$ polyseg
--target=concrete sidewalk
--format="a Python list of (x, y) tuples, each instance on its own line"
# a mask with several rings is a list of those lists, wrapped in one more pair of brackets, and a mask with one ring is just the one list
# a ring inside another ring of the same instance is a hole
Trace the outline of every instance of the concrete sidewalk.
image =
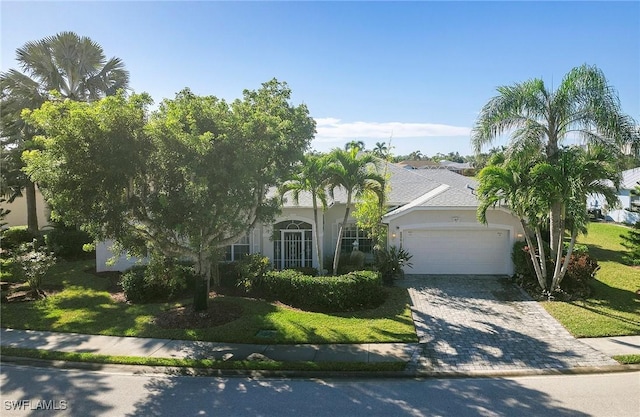
[(4, 346), (65, 352), (84, 352), (105, 355), (140, 357), (186, 359), (247, 360), (270, 360), (286, 362), (361, 362), (368, 363), (391, 362), (409, 362), (418, 349), (418, 344), (391, 343), (371, 344), (293, 345), (276, 345), (234, 344), (194, 341), (76, 334), (39, 331), (6, 329), (2, 328), (0, 332), (0, 345)]
[[(436, 374), (442, 376), (467, 374), (475, 376), (484, 375), (488, 376), (514, 373), (513, 369), (496, 367), (480, 372), (462, 369), (434, 370), (423, 372), (410, 366), (418, 362), (426, 350), (424, 343), (340, 344), (322, 345), (276, 345), (234, 344), (162, 339), (90, 335), (41, 331), (7, 329), (3, 328), (0, 331), (0, 346), (67, 352), (84, 352), (107, 355), (157, 358), (235, 360), (254, 360), (259, 361), (270, 360), (286, 362), (354, 362), (369, 363), (392, 362), (409, 362), (407, 370), (409, 375)], [(579, 339), (608, 356), (631, 354), (640, 354), (640, 336), (587, 339)], [(561, 369), (550, 370), (531, 368), (517, 371), (523, 373), (556, 372)], [(593, 371), (601, 372), (608, 369), (596, 366)], [(615, 370), (616, 366), (610, 366), (609, 370)], [(577, 371), (569, 368), (564, 371)], [(590, 370), (581, 368), (582, 372)]]

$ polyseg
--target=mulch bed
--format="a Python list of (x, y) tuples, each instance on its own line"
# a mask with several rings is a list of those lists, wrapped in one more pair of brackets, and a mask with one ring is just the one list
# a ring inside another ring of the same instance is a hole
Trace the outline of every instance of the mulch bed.
[(159, 314), (154, 320), (154, 324), (162, 328), (172, 329), (193, 328), (205, 328), (219, 326), (233, 321), (241, 317), (243, 312), (242, 307), (231, 304), (223, 304), (209, 301), (208, 310), (201, 312), (195, 312), (192, 305), (190, 305), (174, 308)]

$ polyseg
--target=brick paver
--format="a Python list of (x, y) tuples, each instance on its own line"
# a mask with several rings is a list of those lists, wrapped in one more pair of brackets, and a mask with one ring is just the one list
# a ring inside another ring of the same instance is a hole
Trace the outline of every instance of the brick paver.
[(536, 302), (532, 300), (506, 277), (457, 275), (453, 276), (409, 275), (398, 284), (407, 287), (411, 296), (413, 317), (420, 342), (419, 354), (414, 356), (412, 365), (418, 370), (441, 372), (467, 372), (565, 369), (617, 365), (615, 361), (572, 336)]

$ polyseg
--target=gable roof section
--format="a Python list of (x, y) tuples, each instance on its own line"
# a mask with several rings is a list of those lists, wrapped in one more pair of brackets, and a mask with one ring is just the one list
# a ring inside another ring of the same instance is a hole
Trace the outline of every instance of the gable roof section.
[(620, 187), (622, 189), (627, 189), (631, 190), (635, 188), (640, 180), (640, 167), (631, 169), (622, 172), (622, 181)]

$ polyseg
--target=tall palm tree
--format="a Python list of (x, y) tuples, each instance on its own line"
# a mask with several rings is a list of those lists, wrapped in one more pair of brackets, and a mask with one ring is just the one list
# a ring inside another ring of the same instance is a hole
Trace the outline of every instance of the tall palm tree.
[(378, 157), (383, 159), (387, 159), (389, 149), (385, 142), (376, 142), (376, 143), (373, 150), (373, 154)]
[[(107, 59), (101, 46), (86, 37), (81, 37), (72, 32), (62, 32), (53, 36), (27, 43), (16, 51), (16, 59), (23, 72), (13, 69), (0, 74), (0, 104), (3, 110), (1, 135), (3, 150), (20, 153), (29, 147), (35, 132), (23, 123), (20, 114), (23, 109), (37, 109), (51, 96), (51, 91), (56, 91), (61, 97), (81, 101), (93, 101), (108, 95), (115, 94), (117, 90), (128, 86), (129, 75), (120, 59), (114, 58)], [(34, 232), (38, 229), (35, 198), (35, 185), (24, 175), (18, 190), (25, 189), (28, 209), (28, 228)], [(9, 196), (14, 198), (18, 196), (19, 192)]]
[(331, 162), (328, 167), (330, 189), (330, 193), (333, 194), (335, 188), (343, 188), (347, 193), (345, 213), (343, 220), (339, 228), (334, 256), (333, 267), (333, 274), (336, 275), (338, 267), (340, 255), (341, 242), (345, 226), (348, 219), (353, 199), (359, 197), (368, 189), (376, 194), (380, 202), (384, 201), (385, 180), (383, 176), (377, 173), (375, 169), (375, 157), (370, 154), (362, 154), (357, 147), (353, 147), (348, 151), (336, 149), (330, 153)]
[[(593, 66), (583, 65), (571, 70), (563, 79), (555, 91), (550, 91), (541, 79), (532, 79), (524, 82), (497, 88), (499, 94), (493, 98), (483, 107), (472, 131), (472, 143), (477, 154), (481, 151), (483, 146), (491, 144), (499, 135), (511, 133), (510, 152), (515, 153), (526, 152), (531, 155), (542, 154), (549, 163), (554, 164), (559, 160), (559, 146), (567, 137), (576, 136), (588, 144), (602, 144), (619, 148), (634, 141), (635, 133), (633, 119), (622, 113), (616, 90), (610, 86), (601, 70)], [(559, 249), (557, 245), (558, 237), (562, 233), (560, 221), (562, 205), (562, 196), (552, 201), (549, 218), (552, 253), (556, 254)]]
[(327, 201), (328, 169), (328, 160), (327, 155), (307, 154), (304, 158), (299, 172), (294, 175), (290, 180), (285, 182), (280, 189), (280, 194), (283, 198), (286, 192), (291, 192), (296, 205), (299, 201), (300, 192), (307, 192), (311, 193), (314, 217), (316, 242), (316, 253), (320, 275), (324, 273), (322, 246), (319, 233), (320, 229), (318, 211), (319, 201), (324, 211), (327, 206)]
[(364, 151), (365, 149), (365, 143), (361, 140), (355, 141), (357, 140), (353, 140), (345, 144), (344, 149), (345, 151), (349, 151), (354, 148), (356, 148), (360, 151)]

